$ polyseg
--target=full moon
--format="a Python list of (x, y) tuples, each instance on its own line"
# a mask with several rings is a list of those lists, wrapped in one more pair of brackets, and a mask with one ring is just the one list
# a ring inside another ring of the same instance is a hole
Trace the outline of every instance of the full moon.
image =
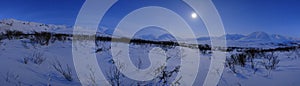
[(195, 19), (199, 16), (197, 14), (193, 12), (191, 15), (192, 18)]

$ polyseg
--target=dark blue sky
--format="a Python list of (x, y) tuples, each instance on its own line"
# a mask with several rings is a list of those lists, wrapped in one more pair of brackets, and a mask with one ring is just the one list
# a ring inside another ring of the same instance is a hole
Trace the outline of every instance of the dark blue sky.
[[(258, 31), (264, 31), (270, 33), (282, 34), (283, 35), (300, 37), (300, 0), (213, 0), (221, 16), (227, 33), (238, 33), (247, 34), (251, 32)], [(76, 17), (81, 7), (85, 0), (1, 0), (0, 7), (0, 19), (11, 18), (28, 21), (45, 23), (52, 24), (56, 24), (73, 25), (76, 19)], [(186, 8), (181, 8), (183, 9), (178, 9), (178, 12), (186, 12), (182, 10), (191, 10)], [(177, 7), (179, 7), (178, 5), (174, 6), (174, 3), (169, 3), (171, 4), (165, 6)], [(125, 7), (130, 8), (134, 8), (134, 6), (124, 4)], [(191, 12), (185, 11), (189, 13), (182, 13), (182, 15), (186, 15)], [(118, 15), (114, 15), (113, 17)]]
[(12, 18), (20, 20), (28, 21), (45, 23), (52, 24), (56, 24), (73, 25), (76, 19), (78, 13), (81, 7), (85, 0), (1, 0), (0, 7), (0, 19), (7, 18)]
[(281, 34), (289, 36), (293, 36), (300, 37), (300, 0), (213, 0), (223, 20), (223, 22), (227, 32), (232, 33), (247, 33), (255, 31), (264, 31), (270, 33)]

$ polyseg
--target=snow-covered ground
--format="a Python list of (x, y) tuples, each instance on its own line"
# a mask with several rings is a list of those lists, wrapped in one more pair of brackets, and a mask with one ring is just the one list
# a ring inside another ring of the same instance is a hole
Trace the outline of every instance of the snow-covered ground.
[[(25, 44), (21, 41), (27, 41), (25, 40), (2, 40), (1, 47), (0, 46), (1, 52), (0, 51), (1, 62), (2, 66), (0, 66), (2, 76), (0, 82), (3, 85), (9, 86), (18, 84), (25, 85), (45, 85), (50, 84), (54, 86), (60, 85), (68, 85), (72, 86), (76, 85), (80, 85), (79, 80), (75, 77), (77, 76), (73, 66), (72, 51), (71, 41), (61, 42), (56, 42), (47, 46), (42, 46), (36, 45), (35, 47), (30, 44)], [(294, 86), (300, 84), (300, 82), (298, 82), (300, 73), (300, 61), (297, 55), (292, 53), (283, 53), (277, 52), (280, 60), (279, 67), (270, 73), (269, 77), (267, 70), (262, 67), (258, 69), (254, 75), (254, 70), (248, 67), (237, 67), (238, 72), (237, 74), (233, 73), (227, 66), (225, 69), (222, 78), (219, 83), (220, 86), (244, 85), (249, 86), (257, 85), (259, 86), (264, 85), (279, 86), (286, 85), (290, 85)], [(200, 85), (202, 84), (209, 67), (210, 61), (210, 55), (201, 55), (201, 59), (198, 77), (196, 80), (195, 84)], [(63, 67), (66, 67), (67, 63), (71, 67), (72, 73), (73, 81), (68, 81), (52, 67), (54, 61), (57, 59), (61, 62)], [(29, 61), (28, 64), (24, 64), (23, 59), (27, 56), (31, 56), (32, 54), (37, 52), (42, 53), (46, 59), (43, 63), (39, 65)], [(111, 58), (110, 51), (104, 51), (97, 53), (98, 62), (102, 67), (110, 67), (102, 65), (110, 65)], [(133, 57), (139, 57), (140, 59), (144, 59), (141, 56), (147, 55), (144, 47), (140, 48), (134, 48)], [(144, 65), (141, 65), (141, 69), (147, 67), (147, 60), (142, 60)], [(108, 70), (109, 68), (103, 68)], [(8, 82), (6, 79), (8, 76)], [(174, 55), (174, 53), (170, 55)]]
[(237, 74), (233, 73), (227, 66), (223, 74), (221, 81), (218, 83), (222, 86), (297, 86), (300, 84), (299, 80), (300, 70), (300, 61), (299, 56), (290, 52), (285, 53), (277, 52), (276, 51), (276, 55), (280, 61), (277, 68), (276, 69), (271, 71), (269, 75), (268, 72), (264, 67), (257, 68), (259, 69), (256, 72), (252, 69), (250, 67), (246, 67), (244, 68), (240, 67), (236, 68), (238, 72)]
[[(79, 86), (81, 85), (75, 71), (72, 55), (72, 40), (56, 41), (47, 45), (41, 45), (33, 43), (28, 39), (24, 38), (22, 39), (1, 39), (0, 42), (0, 71), (0, 84), (4, 86), (43, 86), (47, 85), (56, 86)], [(236, 74), (229, 67), (225, 67), (222, 78), (219, 83), (220, 86), (238, 86), (242, 85), (251, 86), (295, 86), (300, 85), (299, 78), (300, 80), (300, 67), (299, 50), (295, 50), (297, 51), (281, 52), (275, 51), (274, 55), (278, 56), (279, 62), (276, 69), (269, 71), (258, 63), (265, 59), (259, 58), (255, 59), (255, 62), (257, 62), (255, 70), (250, 67), (249, 62), (246, 62), (246, 66), (242, 67), (236, 64)], [(230, 46), (245, 47), (249, 47), (254, 46), (258, 47), (271, 48), (278, 47), (277, 45), (271, 44), (261, 45), (259, 41), (263, 40), (271, 41), (276, 39), (275, 43), (281, 42), (294, 39), (277, 35), (270, 35), (260, 32), (256, 32), (247, 36), (239, 35), (228, 35)], [(18, 30), (27, 33), (34, 31), (40, 31), (64, 33), (69, 33), (73, 30), (65, 26), (48, 25), (37, 23), (31, 23), (10, 19), (1, 21), (0, 26), (0, 31), (4, 32), (6, 30)], [(110, 50), (110, 42), (97, 42), (98, 46), (95, 50), (100, 67), (103, 69), (107, 79), (115, 83), (114, 79), (117, 79), (113, 77), (116, 72), (113, 66), (115, 62), (112, 60), (112, 56)], [(130, 48), (131, 58), (134, 64), (142, 69), (149, 67), (149, 58), (147, 58), (148, 54), (154, 46), (152, 45), (131, 45)], [(200, 65), (198, 74), (194, 84), (196, 86), (202, 85), (208, 71), (210, 63), (210, 54), (200, 54)], [(169, 71), (174, 70), (178, 63), (181, 63), (177, 60), (180, 59), (179, 50), (176, 48), (165, 48), (169, 58), (170, 68), (166, 70)], [(144, 85), (158, 85), (154, 83), (161, 83), (160, 79), (147, 82), (136, 82), (120, 75), (121, 85), (135, 85), (139, 84)], [(61, 64), (63, 70), (67, 71), (68, 65), (70, 69), (72, 80), (68, 80), (64, 75), (55, 69), (54, 65), (58, 66), (57, 61)], [(35, 62), (36, 57), (41, 57), (42, 59), (41, 64)], [(235, 53), (241, 53), (234, 50), (235, 51), (227, 53), (228, 58)], [(177, 73), (174, 73), (168, 81), (175, 77)], [(240, 43), (253, 43), (248, 45)], [(285, 46), (295, 46), (289, 44)], [(136, 36), (141, 38), (144, 36)], [(164, 33), (159, 35), (165, 35)], [(161, 39), (165, 41), (165, 38)], [(197, 40), (200, 42), (203, 40)], [(30, 58), (27, 61), (26, 58)], [(173, 38), (171, 37), (166, 39)], [(151, 39), (155, 39), (155, 37)]]

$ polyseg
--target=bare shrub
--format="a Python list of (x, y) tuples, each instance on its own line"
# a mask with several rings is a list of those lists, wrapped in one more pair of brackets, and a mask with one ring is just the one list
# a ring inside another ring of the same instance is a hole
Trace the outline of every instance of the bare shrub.
[(5, 31), (6, 34), (4, 35), (8, 38), (7, 39), (11, 40), (12, 39), (17, 39), (24, 38), (22, 36), (24, 33), (20, 31), (12, 30), (14, 31), (9, 30)]
[(294, 52), (295, 53), (295, 57), (294, 58), (296, 59), (300, 57), (300, 48), (299, 47), (297, 48), (291, 52)]
[(4, 76), (3, 74), (3, 79), (4, 79), (6, 83), (14, 84), (16, 86), (22, 86), (22, 82), (20, 80), (20, 76), (18, 74), (10, 72), (6, 72)]
[(263, 62), (262, 63), (266, 70), (268, 70), (268, 75), (270, 75), (271, 70), (275, 70), (277, 68), (280, 61), (278, 58), (278, 56), (274, 55), (274, 52), (269, 53), (271, 54), (265, 54), (263, 58), (264, 58)]
[(230, 56), (231, 60), (235, 61), (233, 62), (235, 65), (239, 65), (243, 67), (246, 65), (246, 56), (247, 58), (246, 54), (240, 53), (242, 54), (234, 54)]
[(235, 66), (236, 62), (235, 64), (236, 61), (230, 58), (226, 58), (226, 62), (225, 66), (228, 67), (229, 67), (229, 68), (233, 73), (237, 73), (236, 70)]
[[(179, 72), (180, 68), (180, 66), (175, 67), (174, 69), (169, 71), (165, 69), (167, 69), (167, 66), (161, 68), (163, 68), (163, 69), (158, 76), (159, 81), (158, 82), (154, 82), (156, 83), (163, 86), (171, 85), (172, 84), (171, 77), (175, 75), (175, 74)], [(180, 84), (179, 81), (180, 80), (177, 80), (177, 84)]]
[(52, 34), (53, 35), (54, 34), (47, 32), (34, 32), (33, 35), (32, 39), (31, 37), (30, 40), (32, 43), (43, 45), (41, 46), (46, 45), (46, 47), (49, 43), (51, 38), (53, 38)]
[[(121, 78), (125, 77), (124, 76), (119, 70), (123, 70), (125, 68), (124, 65), (119, 65), (121, 66), (111, 66), (110, 69), (106, 74), (108, 78), (109, 83), (110, 82), (112, 86), (120, 86), (122, 82), (121, 83)], [(112, 63), (115, 64), (115, 62)]]
[(40, 52), (36, 52), (32, 54), (32, 59), (33, 63), (34, 63), (39, 65), (43, 63), (46, 59), (43, 54), (43, 53)]
[(66, 67), (63, 67), (60, 61), (56, 59), (54, 63), (52, 65), (53, 68), (62, 75), (65, 79), (69, 81), (73, 81), (73, 78), (71, 72), (72, 74), (72, 71), (68, 64), (66, 64)]
[(4, 38), (5, 36), (1, 31), (0, 36), (0, 45), (2, 42), (1, 41), (4, 39), (6, 38)]
[(212, 53), (210, 52), (211, 48), (208, 44), (204, 44), (206, 45), (198, 45), (199, 51), (200, 49), (201, 54), (206, 55)]
[(23, 63), (26, 64), (28, 64), (29, 60), (31, 59), (27, 57), (24, 57), (23, 59)]
[(30, 63), (28, 62), (30, 61), (34, 63), (34, 64), (38, 64), (39, 65), (43, 63), (45, 61), (46, 61), (47, 58), (45, 57), (43, 53), (39, 52), (34, 52), (32, 55), (24, 57), (23, 59), (23, 63), (26, 64)]
[(89, 75), (90, 77), (89, 78), (91, 81), (92, 86), (97, 86), (96, 81), (95, 73), (94, 72)]
[(47, 86), (51, 86), (51, 83), (50, 83), (52, 79), (49, 73), (48, 76)]
[(250, 49), (244, 52), (247, 54), (249, 61), (250, 59), (250, 64), (252, 69), (255, 69), (254, 65), (255, 66), (254, 60), (255, 58), (258, 54), (258, 50), (256, 49)]
[(245, 67), (247, 58), (247, 55), (243, 53), (239, 53), (241, 54), (233, 54), (228, 58), (226, 58), (225, 66), (228, 67), (229, 67), (229, 68), (233, 73), (237, 73), (236, 68), (235, 64), (236, 65), (240, 65), (241, 67)]
[(89, 84), (88, 82), (87, 86), (99, 86), (97, 83), (96, 77), (95, 73), (96, 73), (94, 69), (96, 69), (94, 67), (89, 65), (88, 67), (89, 69), (89, 73), (90, 71), (89, 75), (88, 80), (89, 78)]

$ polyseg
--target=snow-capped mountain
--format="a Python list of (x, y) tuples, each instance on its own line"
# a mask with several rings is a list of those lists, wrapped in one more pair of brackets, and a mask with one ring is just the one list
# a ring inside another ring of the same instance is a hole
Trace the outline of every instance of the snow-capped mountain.
[(136, 33), (135, 34), (133, 38), (140, 39), (148, 40), (163, 41), (176, 41), (176, 38), (166, 31), (160, 28), (156, 27), (150, 27), (143, 29), (139, 31)]
[(272, 34), (270, 35), (264, 32), (254, 32), (240, 39), (238, 39), (238, 41), (253, 42), (262, 42), (262, 43), (266, 42), (264, 43), (269, 42), (281, 43), (284, 42), (293, 41), (292, 38), (287, 37), (280, 35), (276, 34)]
[[(47, 24), (32, 22), (24, 21), (13, 19), (3, 19), (5, 20), (0, 20), (0, 34), (1, 32), (5, 33), (5, 31), (10, 30), (20, 31), (24, 33), (28, 33), (39, 32), (50, 32), (55, 33), (72, 34), (73, 32), (73, 27), (64, 25), (62, 25)], [(100, 36), (112, 36), (108, 34), (105, 33), (107, 32), (111, 29), (108, 28), (103, 26), (101, 26), (98, 28), (97, 35)]]
[[(262, 42), (260, 43), (274, 42), (278, 43), (282, 42), (295, 41), (295, 39), (293, 38), (280, 35), (276, 34), (271, 34), (271, 35), (265, 32), (253, 32), (248, 35), (234, 34), (227, 34), (221, 37), (213, 37), (213, 39), (219, 39), (224, 37), (225, 36), (227, 41), (231, 41), (248, 42)], [(197, 39), (199, 40), (197, 41), (206, 41), (211, 39), (208, 37), (201, 37)]]
[(239, 34), (227, 34), (225, 35), (223, 37), (225, 36), (226, 38), (226, 40), (238, 40), (247, 36)]
[(254, 32), (240, 39), (237, 40), (240, 41), (250, 41), (248, 42), (255, 41), (271, 41), (271, 39), (270, 35), (266, 34), (268, 33), (262, 32)]
[(273, 46), (279, 44), (287, 44), (293, 42), (299, 42), (299, 39), (294, 38), (290, 37), (288, 37), (276, 34), (269, 34), (265, 32), (254, 32), (247, 35), (235, 34), (227, 34), (223, 36), (219, 37), (211, 37), (213, 38), (207, 37), (201, 37), (197, 39), (198, 41), (198, 43), (205, 44), (210, 44), (210, 40), (221, 40), (224, 36), (226, 37), (227, 45), (228, 46), (251, 47), (268, 47)]
[(272, 35), (271, 36), (271, 40), (280, 42), (289, 41), (293, 41), (294, 39), (289, 37), (281, 36), (283, 35), (274, 34)]
[(295, 41), (293, 38), (280, 35), (276, 34), (271, 34), (271, 35), (265, 32), (254, 32), (242, 38), (237, 40), (238, 41), (253, 42), (257, 42), (266, 43), (268, 42), (281, 43)]
[(64, 25), (60, 25), (46, 24), (32, 22), (22, 21), (14, 19), (5, 19), (0, 21), (0, 32), (3, 32), (7, 30), (13, 30), (20, 31), (24, 33), (41, 32), (47, 32), (64, 33), (70, 33), (72, 32), (72, 28), (70, 27), (68, 27)]

